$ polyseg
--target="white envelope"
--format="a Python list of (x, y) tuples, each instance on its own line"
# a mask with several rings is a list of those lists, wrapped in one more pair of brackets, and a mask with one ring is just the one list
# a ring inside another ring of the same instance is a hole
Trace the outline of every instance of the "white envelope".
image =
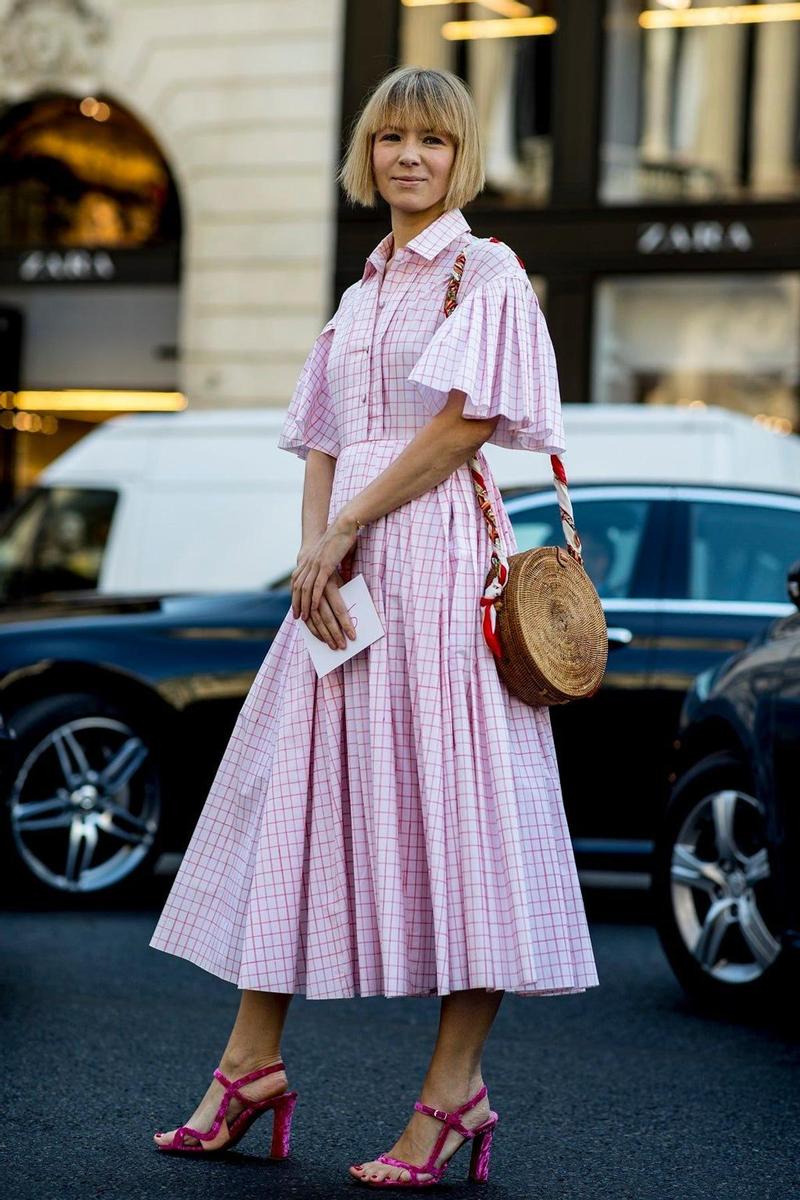
[(385, 634), (364, 578), (363, 574), (358, 574), (341, 586), (340, 593), (355, 629), (356, 637), (352, 640), (345, 634), (346, 648), (334, 649), (311, 632), (303, 618), (299, 618), (300, 632), (308, 647), (318, 677), (322, 677), (345, 661), (366, 648)]

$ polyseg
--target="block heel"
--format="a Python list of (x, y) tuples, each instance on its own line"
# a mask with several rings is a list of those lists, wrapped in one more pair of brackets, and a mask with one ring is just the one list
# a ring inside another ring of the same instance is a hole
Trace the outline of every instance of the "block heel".
[(270, 1153), (270, 1157), (274, 1159), (284, 1159), (289, 1156), (291, 1147), (291, 1129), (293, 1116), (297, 1100), (297, 1092), (287, 1092), (275, 1098), (273, 1102), (273, 1124)]
[(496, 1120), (491, 1127), (476, 1135), (473, 1141), (468, 1177), (471, 1182), (482, 1183), (488, 1182), (489, 1174), (491, 1153)]

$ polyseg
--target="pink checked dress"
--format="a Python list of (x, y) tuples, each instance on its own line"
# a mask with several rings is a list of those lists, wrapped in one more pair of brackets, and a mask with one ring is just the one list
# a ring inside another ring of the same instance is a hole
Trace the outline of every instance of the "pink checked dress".
[[(351, 573), (362, 572), (386, 630), (385, 636), (319, 680), (290, 609), (254, 678), (150, 943), (245, 989), (305, 994), (310, 998), (431, 995), (472, 988), (501, 989), (527, 996), (579, 993), (599, 982), (560, 790), (548, 708), (530, 708), (507, 693), (481, 631), (479, 603), (492, 551), (466, 462), (441, 483), (368, 525), (359, 535)], [(465, 417), (501, 416), (491, 440), (503, 446), (558, 453), (564, 449), (556, 364), (545, 321), (520, 259), (503, 243), (474, 237), (460, 209), (445, 212), (385, 263), (393, 245), (390, 232), (369, 255), (361, 278), (349, 288), (307, 357), (278, 444), (304, 458), (313, 447), (337, 457), (328, 519), (383, 471), (457, 388), (466, 392)], [(509, 554), (517, 549), (513, 531), (484, 455), (478, 455)], [(455, 312), (445, 318), (443, 304), (454, 260), (463, 248), (467, 255)]]

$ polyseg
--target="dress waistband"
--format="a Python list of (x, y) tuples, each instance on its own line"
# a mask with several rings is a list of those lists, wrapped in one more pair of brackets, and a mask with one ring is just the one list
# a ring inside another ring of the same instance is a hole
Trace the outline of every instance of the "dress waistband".
[[(416, 435), (416, 432), (402, 437), (381, 437), (357, 440), (346, 443), (341, 449), (340, 454), (347, 450), (361, 447), (388, 444), (404, 445), (411, 442)], [(480, 456), (482, 453), (482, 447), (477, 452)]]
[(377, 437), (365, 439), (360, 439), (349, 442), (342, 449), (364, 445), (369, 445), (377, 443), (404, 443), (412, 440), (416, 434), (409, 434), (403, 437)]

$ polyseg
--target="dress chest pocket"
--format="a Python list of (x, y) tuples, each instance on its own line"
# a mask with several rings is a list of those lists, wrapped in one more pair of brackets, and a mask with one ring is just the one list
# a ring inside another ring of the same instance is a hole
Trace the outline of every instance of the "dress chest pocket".
[(403, 297), (400, 303), (385, 314), (379, 325), (381, 341), (394, 347), (416, 347), (420, 354), (445, 318), (444, 307), (445, 290), (441, 284), (441, 280), (428, 277), (415, 282), (412, 290)]
[(351, 311), (341, 315), (337, 321), (329, 351), (327, 366), (327, 377), (330, 389), (334, 395), (346, 396), (348, 390), (359, 390), (363, 371), (367, 369), (369, 358), (369, 348), (366, 333), (360, 330), (359, 323)]

